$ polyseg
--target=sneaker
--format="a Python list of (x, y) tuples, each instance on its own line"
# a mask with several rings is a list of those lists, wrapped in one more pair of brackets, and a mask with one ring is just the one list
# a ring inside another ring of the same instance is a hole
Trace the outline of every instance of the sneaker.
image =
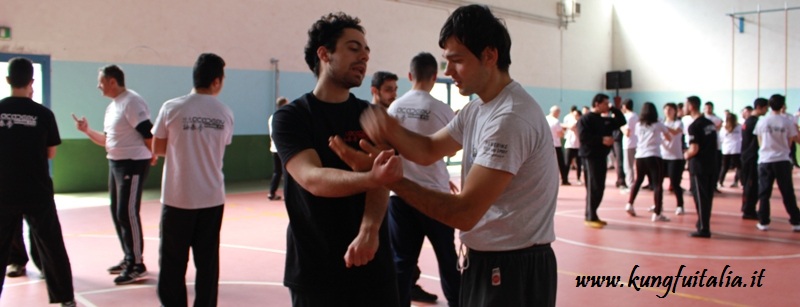
[(656, 222), (667, 222), (671, 220), (667, 217), (663, 215), (654, 213), (652, 216), (651, 221)]
[(800, 232), (800, 225), (792, 225), (792, 228), (793, 232)]
[(626, 210), (627, 214), (631, 216), (631, 217), (635, 217), (636, 215), (635, 211), (632, 205), (633, 204), (627, 203), (625, 207), (625, 212)]
[(121, 285), (133, 283), (142, 279), (142, 277), (147, 275), (147, 271), (144, 264), (138, 264), (126, 267), (120, 274), (119, 276), (114, 279), (114, 284)]
[(648, 208), (648, 212), (654, 212), (655, 208), (654, 204), (653, 206), (652, 206)]
[(630, 189), (626, 187), (622, 187), (624, 188), (620, 188), (620, 193), (623, 194), (628, 194), (630, 193)]
[(584, 222), (586, 226), (593, 228), (600, 229), (602, 228), (607, 224), (603, 222), (598, 220), (599, 221), (586, 221)]
[(739, 186), (739, 184), (735, 182), (729, 186), (731, 187), (729, 188), (738, 188)]
[(562, 182), (561, 185), (564, 186), (571, 186), (571, 183), (569, 182)]
[(711, 233), (709, 232), (703, 232), (697, 231), (689, 234), (690, 237), (699, 238), (709, 238), (711, 237)]
[(269, 195), (268, 198), (270, 200), (281, 200), (282, 198), (281, 196), (277, 195)]
[(70, 301), (61, 303), (61, 306), (64, 307), (77, 307), (77, 305), (75, 301), (73, 300)]
[(675, 213), (677, 215), (684, 215), (685, 212), (683, 207), (677, 207)]
[(25, 267), (24, 265), (14, 264), (9, 264), (7, 267), (7, 271), (6, 276), (11, 277), (18, 277), (25, 276), (27, 272)]
[(577, 180), (576, 183), (577, 185), (581, 185), (584, 183), (580, 180)]
[(756, 228), (759, 230), (763, 231), (767, 231), (769, 229), (769, 225), (768, 224), (766, 225), (762, 225), (761, 223), (757, 223), (759, 224), (756, 224)]
[(116, 265), (110, 267), (106, 270), (110, 273), (108, 274), (116, 275), (120, 274), (127, 266), (128, 265), (126, 261), (122, 260)]
[(717, 188), (723, 188), (724, 187), (722, 183), (718, 183), (717, 186)]
[(410, 299), (413, 301), (429, 303), (435, 303), (439, 297), (437, 295), (429, 293), (422, 289), (419, 285), (416, 285), (411, 288), (410, 295)]

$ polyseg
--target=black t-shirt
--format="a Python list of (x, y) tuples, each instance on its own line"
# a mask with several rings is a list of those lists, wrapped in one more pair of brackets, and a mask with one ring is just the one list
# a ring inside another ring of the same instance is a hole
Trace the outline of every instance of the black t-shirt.
[(26, 206), (42, 204), (49, 204), (53, 202), (53, 186), (49, 171), (47, 152), (49, 147), (59, 145), (61, 141), (54, 115), (50, 110), (28, 98), (16, 97), (8, 97), (0, 101), (0, 206)]
[(612, 147), (604, 145), (602, 142), (603, 137), (612, 136), (615, 131), (619, 131), (620, 127), (627, 124), (623, 114), (617, 108), (610, 108), (610, 112), (615, 116), (611, 117), (604, 117), (594, 111), (580, 117), (577, 124), (578, 134), (580, 143), (579, 150), (579, 157), (597, 158), (606, 157), (609, 153)]
[(760, 116), (749, 116), (745, 121), (743, 125), (742, 138), (742, 145), (741, 158), (742, 162), (756, 163), (758, 156), (759, 145), (757, 141), (757, 137), (753, 134), (754, 130)]
[[(348, 247), (358, 233), (365, 207), (365, 193), (339, 198), (316, 197), (306, 190), (287, 171), (285, 183), (285, 202), (290, 221), (287, 231), (287, 250), (284, 283), (287, 287), (303, 290), (322, 291), (335, 291), (342, 288), (364, 287), (364, 291), (369, 291), (369, 286), (393, 282), (396, 277), (389, 245), (387, 225), (385, 219), (381, 226), (379, 234), (380, 245), (374, 259), (364, 266), (347, 268), (343, 259)], [(315, 150), (321, 161), (323, 167), (351, 170), (328, 146), (328, 137), (338, 134), (348, 145), (358, 148), (358, 140), (368, 138), (360, 125), (359, 118), (363, 110), (369, 106), (368, 102), (358, 99), (352, 93), (347, 101), (342, 103), (325, 103), (308, 93), (278, 110), (273, 116), (272, 136), (278, 149), (278, 153), (284, 164), (299, 152), (309, 149)]]
[(717, 130), (713, 123), (708, 119), (701, 115), (689, 126), (688, 130), (689, 144), (698, 144), (699, 148), (698, 154), (690, 159), (689, 164), (690, 173), (694, 175), (715, 175), (712, 168), (717, 158)]

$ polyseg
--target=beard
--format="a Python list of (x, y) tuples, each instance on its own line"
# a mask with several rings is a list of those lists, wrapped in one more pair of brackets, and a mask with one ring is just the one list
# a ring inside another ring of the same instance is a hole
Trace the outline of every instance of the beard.
[(336, 83), (344, 88), (350, 89), (352, 88), (361, 86), (364, 78), (364, 74), (358, 74), (353, 71), (350, 66), (349, 66), (344, 69), (338, 69), (336, 63), (332, 61), (329, 72), (330, 79)]

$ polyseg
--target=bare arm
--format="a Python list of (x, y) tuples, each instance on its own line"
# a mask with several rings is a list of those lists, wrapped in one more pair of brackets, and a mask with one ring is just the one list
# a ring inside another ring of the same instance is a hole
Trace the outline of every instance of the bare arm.
[(376, 252), (379, 246), (379, 230), (388, 207), (388, 199), (389, 191), (384, 188), (367, 190), (364, 213), (358, 234), (349, 246), (344, 256), (346, 267), (359, 266), (364, 265), (373, 259)]
[(696, 156), (699, 151), (699, 145), (695, 144), (697, 143), (692, 143), (688, 146), (690, 147), (684, 153), (684, 157), (687, 161), (695, 156)]
[(465, 231), (472, 229), (480, 220), (493, 203), (497, 200), (514, 177), (511, 173), (492, 169), (477, 165), (473, 165), (470, 171), (460, 194), (450, 194), (426, 189), (405, 178), (388, 186), (409, 204), (426, 215), (447, 225)]
[(87, 135), (91, 141), (100, 146), (105, 147), (106, 140), (106, 136), (104, 133), (90, 128), (88, 122), (85, 117), (79, 119), (73, 114), (71, 115), (76, 123), (76, 128), (80, 131)]
[[(375, 160), (372, 169), (367, 172), (355, 172), (332, 168), (323, 167), (320, 158), (313, 149), (306, 149), (296, 154), (286, 162), (286, 170), (301, 186), (315, 196), (324, 197), (342, 197), (364, 192), (381, 187), (388, 182), (383, 181), (384, 176), (388, 173), (392, 176), (397, 176), (397, 171), (402, 178), (402, 165), (399, 157), (395, 157), (392, 151), (382, 151)], [(389, 182), (396, 180), (392, 178)]]
[(47, 149), (47, 155), (48, 159), (52, 159), (55, 157), (56, 153), (56, 146), (49, 146)]
[(164, 156), (166, 155), (166, 151), (167, 143), (168, 139), (154, 138), (152, 140), (152, 147), (151, 145), (152, 151), (154, 156)]

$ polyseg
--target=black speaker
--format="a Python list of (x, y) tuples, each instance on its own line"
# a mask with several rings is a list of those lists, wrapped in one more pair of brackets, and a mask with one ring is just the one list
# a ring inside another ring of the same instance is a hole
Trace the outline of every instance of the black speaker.
[(625, 71), (612, 71), (606, 73), (606, 90), (623, 89), (627, 89), (632, 87), (632, 77), (630, 69)]

